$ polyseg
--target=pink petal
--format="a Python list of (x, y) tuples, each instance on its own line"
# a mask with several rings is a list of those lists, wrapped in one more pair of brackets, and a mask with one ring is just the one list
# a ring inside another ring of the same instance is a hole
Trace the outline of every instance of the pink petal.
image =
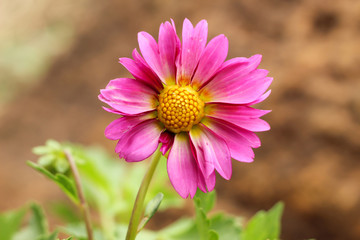
[(268, 90), (268, 91), (259, 97), (259, 98), (252, 102), (247, 105), (253, 105), (259, 103), (263, 101), (271, 94), (271, 90)]
[(188, 135), (183, 132), (175, 135), (175, 139), (172, 147), (169, 154), (167, 164), (167, 169), (170, 181), (175, 189), (181, 197), (186, 198), (190, 195), (191, 198), (193, 198), (196, 192), (198, 183), (198, 169), (194, 158), (190, 148), (190, 143)]
[(200, 189), (200, 190), (204, 192), (204, 193), (213, 191), (215, 186), (216, 180), (216, 175), (214, 170), (206, 179), (201, 172), (199, 172), (198, 179), (198, 186)]
[(202, 119), (202, 123), (217, 134), (221, 136), (226, 141), (227, 145), (230, 149), (231, 157), (239, 161), (244, 162), (252, 162), (254, 157), (254, 153), (253, 152), (252, 147), (260, 147), (260, 141), (258, 137), (254, 133), (244, 129), (225, 121), (208, 117)]
[(226, 58), (228, 51), (228, 39), (223, 35), (219, 35), (211, 40), (206, 47), (202, 54), (200, 58), (199, 63), (194, 76), (191, 83), (193, 88), (196, 90), (198, 89), (209, 80), (224, 62)]
[(189, 20), (185, 19), (183, 23), (182, 38), (182, 46), (181, 53), (179, 70), (177, 78), (177, 83), (180, 85), (186, 85), (190, 83), (192, 76), (207, 42), (208, 27), (207, 23), (204, 19), (198, 23), (195, 28), (193, 26)]
[[(119, 62), (138, 80), (152, 87), (159, 92), (163, 88), (161, 82), (157, 76), (158, 75), (154, 74), (150, 68), (142, 63), (141, 61), (133, 60), (129, 58), (119, 58)], [(134, 51), (136, 52), (136, 48)]]
[(175, 84), (175, 77), (176, 73), (175, 60), (178, 53), (177, 38), (176, 32), (174, 31), (174, 27), (168, 22), (164, 22), (166, 23), (161, 24), (159, 32), (159, 44), (158, 42), (161, 63), (162, 65), (162, 74), (167, 85), (171, 85)]
[(204, 99), (205, 102), (219, 102), (237, 104), (247, 104), (256, 100), (267, 90), (273, 79), (265, 76), (268, 74), (268, 70), (256, 69), (262, 57), (254, 56), (249, 59), (248, 63), (241, 61), (238, 63), (227, 64), (227, 66), (222, 68), (209, 83), (202, 88), (199, 95)]
[(105, 89), (100, 90), (101, 94), (100, 93), (99, 99), (115, 109), (126, 114), (137, 114), (145, 112), (154, 110), (156, 105), (156, 91), (143, 83), (134, 79), (124, 78), (119, 78), (117, 79), (111, 80)]
[(152, 113), (148, 113), (134, 116), (124, 116), (115, 120), (108, 125), (105, 130), (105, 135), (108, 139), (113, 140), (117, 140), (121, 138), (127, 132), (135, 126), (140, 123), (146, 120), (151, 119), (156, 117), (154, 112), (150, 112)]
[(159, 122), (155, 119), (151, 119), (140, 123), (131, 129), (124, 133), (122, 137), (119, 141), (115, 149), (119, 156), (125, 158), (126, 161), (130, 162), (134, 162), (141, 161), (149, 157), (154, 153), (157, 148), (159, 141), (160, 136), (163, 130), (163, 128)]
[(180, 54), (181, 44), (181, 42), (177, 34), (176, 33), (176, 27), (174, 22), (172, 18), (171, 20), (171, 24), (174, 30), (176, 39), (176, 51), (177, 55), (176, 53), (177, 57), (175, 58), (178, 58)]
[(159, 49), (158, 45), (155, 40), (151, 35), (146, 32), (139, 32), (138, 35), (138, 41), (140, 50), (145, 60), (152, 70), (158, 75), (161, 80), (165, 83), (165, 80), (162, 75), (162, 69), (160, 57), (159, 53)]
[(165, 155), (172, 146), (174, 141), (174, 134), (170, 132), (166, 131), (162, 133), (159, 140), (162, 144), (160, 151)]
[(220, 104), (207, 104), (205, 108), (205, 114), (208, 116), (224, 120), (239, 126), (240, 127), (252, 131), (257, 131), (257, 132), (270, 130), (269, 124), (265, 121), (259, 118), (260, 117), (270, 112), (271, 111), (265, 110), (261, 110), (242, 105), (236, 105), (224, 104), (218, 103)]
[(140, 63), (152, 72), (153, 75), (157, 78), (158, 78), (157, 76), (143, 58), (137, 50), (136, 48), (135, 48), (132, 53), (132, 56), (135, 61)]
[[(163, 83), (167, 84), (171, 84), (175, 82), (175, 69), (173, 69), (172, 63), (168, 62), (172, 57), (171, 51), (176, 51), (176, 40), (175, 36), (172, 26), (168, 33), (168, 27), (165, 31), (163, 26), (161, 29), (161, 47), (161, 53), (158, 45), (153, 37), (149, 34), (145, 32), (138, 32), (138, 39), (140, 50), (146, 62), (150, 67), (159, 77)], [(175, 57), (173, 56), (174, 60), (175, 64)], [(173, 47), (173, 49), (170, 48)]]
[(225, 141), (219, 136), (215, 134), (209, 129), (200, 124), (193, 127), (190, 131), (190, 138), (192, 143), (194, 155), (195, 155), (199, 166), (203, 174), (205, 179), (206, 179), (213, 173), (215, 168), (219, 173), (220, 175), (226, 179), (230, 179), (232, 173), (231, 158), (229, 149)]

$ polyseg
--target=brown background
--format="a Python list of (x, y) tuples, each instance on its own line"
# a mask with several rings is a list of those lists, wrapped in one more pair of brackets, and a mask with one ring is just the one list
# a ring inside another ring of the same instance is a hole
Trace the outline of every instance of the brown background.
[[(283, 239), (360, 239), (360, 66), (360, 0), (327, 1), (323, 0), (255, 0), (177, 1), (173, 0), (139, 1), (99, 1), (91, 0), (69, 1), (17, 1), (3, 0), (0, 29), (1, 77), (0, 82), (3, 96), (0, 106), (0, 211), (16, 208), (32, 199), (46, 203), (63, 197), (59, 190), (25, 165), (25, 160), (36, 159), (31, 153), (32, 146), (43, 144), (47, 138), (80, 142), (84, 144), (100, 144), (112, 151), (115, 143), (105, 139), (103, 133), (105, 126), (115, 117), (101, 110), (102, 104), (96, 99), (99, 91), (110, 79), (129, 75), (117, 62), (117, 57), (130, 56), (132, 49), (137, 47), (136, 34), (143, 29), (156, 36), (161, 22), (173, 17), (180, 32), (183, 19), (187, 16), (194, 24), (203, 18), (209, 21), (209, 37), (223, 33), (230, 39), (229, 57), (248, 56), (259, 53), (263, 55), (261, 67), (269, 70), (274, 79), (271, 97), (258, 107), (274, 110), (265, 119), (272, 125), (272, 131), (259, 134), (263, 146), (256, 150), (256, 161), (251, 164), (234, 163), (234, 173), (231, 182), (218, 180), (219, 207), (236, 214), (251, 215), (260, 209), (268, 208), (281, 199), (285, 202), (285, 213), (283, 219)], [(20, 44), (9, 49), (8, 42)]]

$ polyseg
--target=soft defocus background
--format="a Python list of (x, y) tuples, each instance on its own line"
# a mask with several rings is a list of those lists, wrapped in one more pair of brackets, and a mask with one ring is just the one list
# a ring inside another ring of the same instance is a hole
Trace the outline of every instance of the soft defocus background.
[(251, 164), (234, 163), (234, 173), (231, 181), (217, 180), (217, 189), (219, 197), (218, 208), (236, 214), (250, 216), (260, 209), (267, 209), (280, 200), (285, 201), (285, 211), (283, 219), (283, 239), (360, 239), (360, 6), (360, 0), (245, 0), (185, 1), (167, 0), (122, 1), (68, 0), (57, 1), (41, 0), (1, 0), (0, 6), (0, 211), (16, 208), (33, 199), (45, 204), (65, 198), (55, 185), (28, 167), (24, 161), (37, 159), (31, 152), (32, 146), (41, 145), (49, 138), (72, 141), (88, 145), (94, 144), (103, 145), (112, 153), (115, 143), (106, 139), (103, 135), (104, 128), (116, 117), (100, 109), (102, 105), (97, 99), (99, 89), (104, 87), (111, 78), (130, 76), (117, 61), (118, 57), (130, 57), (133, 48), (137, 47), (137, 32), (144, 30), (157, 37), (159, 24), (173, 17), (180, 33), (183, 19), (187, 17), (194, 23), (206, 18), (209, 24), (209, 38), (224, 33), (229, 39), (230, 45), (229, 58), (240, 56), (248, 57), (258, 53), (263, 55), (262, 68), (270, 69), (270, 76), (274, 77), (271, 97), (258, 107), (274, 111), (263, 118), (272, 125), (271, 131), (259, 134), (263, 146), (256, 150), (255, 162)]

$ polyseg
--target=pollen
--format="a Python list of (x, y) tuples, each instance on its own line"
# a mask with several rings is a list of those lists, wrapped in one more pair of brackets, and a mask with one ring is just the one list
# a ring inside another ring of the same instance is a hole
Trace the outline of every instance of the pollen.
[(174, 133), (178, 133), (184, 131), (190, 131), (193, 125), (198, 124), (204, 116), (204, 103), (199, 97), (198, 93), (193, 89), (189, 86), (181, 86), (174, 85), (170, 86), (166, 86), (164, 90), (160, 93), (159, 98), (159, 104), (157, 108), (158, 114), (158, 119), (165, 125), (166, 129)]

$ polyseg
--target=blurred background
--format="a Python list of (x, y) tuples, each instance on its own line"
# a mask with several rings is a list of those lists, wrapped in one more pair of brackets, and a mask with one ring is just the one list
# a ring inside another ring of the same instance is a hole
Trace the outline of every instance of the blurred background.
[(88, 145), (94, 144), (103, 145), (112, 153), (115, 143), (104, 138), (103, 130), (116, 117), (102, 110), (102, 104), (97, 98), (100, 88), (104, 88), (111, 78), (130, 76), (118, 62), (118, 57), (130, 57), (132, 51), (137, 45), (137, 32), (144, 30), (157, 37), (159, 24), (173, 17), (180, 33), (183, 19), (187, 17), (194, 23), (206, 18), (209, 24), (209, 39), (223, 32), (229, 39), (230, 45), (228, 58), (240, 56), (247, 57), (259, 53), (264, 56), (260, 67), (270, 70), (270, 76), (274, 77), (271, 96), (259, 108), (272, 109), (271, 113), (264, 117), (272, 126), (271, 132), (259, 133), (263, 146), (256, 150), (255, 162), (251, 164), (234, 162), (233, 176), (230, 182), (218, 179), (216, 188), (219, 196), (218, 208), (236, 214), (250, 216), (260, 209), (267, 209), (280, 200), (285, 201), (285, 211), (283, 219), (283, 239), (360, 239), (360, 16), (360, 0), (234, 0), (192, 1), (160, 0), (126, 1), (64, 0), (60, 1), (38, 0), (1, 0), (0, 6), (0, 211), (16, 208), (33, 199), (45, 203), (65, 198), (55, 185), (27, 166), (24, 161), (37, 159), (31, 152), (32, 146), (41, 145), (49, 138), (77, 142)]

